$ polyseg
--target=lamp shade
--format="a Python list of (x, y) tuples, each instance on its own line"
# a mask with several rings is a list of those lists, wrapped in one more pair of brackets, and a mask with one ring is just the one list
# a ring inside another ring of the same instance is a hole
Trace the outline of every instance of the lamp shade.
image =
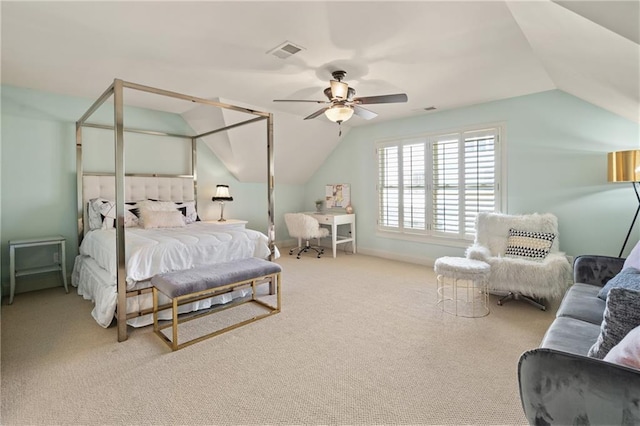
[(217, 185), (216, 188), (216, 194), (212, 197), (212, 201), (233, 201), (233, 197), (230, 196), (229, 187), (228, 185)]
[(348, 106), (337, 104), (335, 104), (325, 111), (326, 117), (333, 122), (340, 123), (349, 120), (352, 116), (354, 112), (352, 108)]
[(627, 151), (608, 152), (608, 182), (640, 182), (640, 150), (627, 150)]

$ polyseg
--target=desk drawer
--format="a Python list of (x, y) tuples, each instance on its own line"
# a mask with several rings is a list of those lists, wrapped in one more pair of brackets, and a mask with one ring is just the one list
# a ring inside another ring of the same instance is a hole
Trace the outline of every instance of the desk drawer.
[(333, 216), (318, 215), (314, 215), (314, 216), (318, 221), (321, 224), (327, 224), (331, 225), (333, 222)]

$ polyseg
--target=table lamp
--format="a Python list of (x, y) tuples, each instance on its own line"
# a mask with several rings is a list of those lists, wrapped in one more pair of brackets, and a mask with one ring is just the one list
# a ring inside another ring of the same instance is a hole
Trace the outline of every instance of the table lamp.
[(622, 257), (623, 252), (640, 211), (640, 195), (638, 191), (638, 186), (640, 186), (640, 150), (629, 150), (608, 153), (608, 182), (631, 182), (638, 201), (638, 206), (623, 244), (622, 248), (618, 257)]
[(216, 194), (212, 197), (212, 201), (216, 202), (217, 200), (220, 204), (221, 208), (221, 212), (220, 217), (217, 221), (226, 221), (223, 216), (224, 206), (224, 201), (233, 201), (233, 197), (230, 196), (229, 189), (229, 185), (216, 185)]

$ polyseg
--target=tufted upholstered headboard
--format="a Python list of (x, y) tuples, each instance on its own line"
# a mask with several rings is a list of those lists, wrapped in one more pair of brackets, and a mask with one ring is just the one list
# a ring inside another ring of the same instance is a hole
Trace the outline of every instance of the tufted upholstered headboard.
[[(164, 201), (191, 201), (195, 200), (194, 186), (194, 181), (192, 177), (153, 177), (125, 176), (125, 201), (136, 201), (148, 199), (152, 199)], [(89, 175), (85, 174), (83, 177), (83, 203), (85, 204), (91, 199), (100, 197), (111, 200), (115, 200), (115, 180), (113, 176), (95, 175)]]
[[(179, 176), (175, 177), (159, 176), (125, 176), (125, 202), (136, 201), (151, 199), (162, 201), (195, 201), (195, 185), (193, 176)], [(115, 180), (113, 175), (98, 175), (84, 174), (82, 178), (82, 189), (83, 223), (87, 224), (87, 203), (94, 198), (102, 198), (115, 201)], [(82, 230), (81, 235), (87, 234), (88, 229), (80, 224)]]

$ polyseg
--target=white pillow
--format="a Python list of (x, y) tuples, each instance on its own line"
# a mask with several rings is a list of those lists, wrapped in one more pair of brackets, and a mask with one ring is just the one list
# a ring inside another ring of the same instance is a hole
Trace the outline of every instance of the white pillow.
[(151, 211), (177, 211), (176, 203), (169, 201), (144, 200), (137, 202), (138, 206), (141, 210), (144, 209)]
[(173, 211), (157, 211), (145, 209), (141, 209), (141, 216), (144, 229), (156, 228), (185, 227), (185, 220), (181, 212), (174, 208)]
[(628, 257), (627, 257), (623, 266), (623, 270), (624, 269), (631, 267), (638, 269), (640, 269), (640, 241), (639, 241), (630, 253)]
[(630, 331), (621, 341), (610, 350), (604, 358), (604, 361), (615, 363), (638, 369), (640, 369), (640, 325)]

